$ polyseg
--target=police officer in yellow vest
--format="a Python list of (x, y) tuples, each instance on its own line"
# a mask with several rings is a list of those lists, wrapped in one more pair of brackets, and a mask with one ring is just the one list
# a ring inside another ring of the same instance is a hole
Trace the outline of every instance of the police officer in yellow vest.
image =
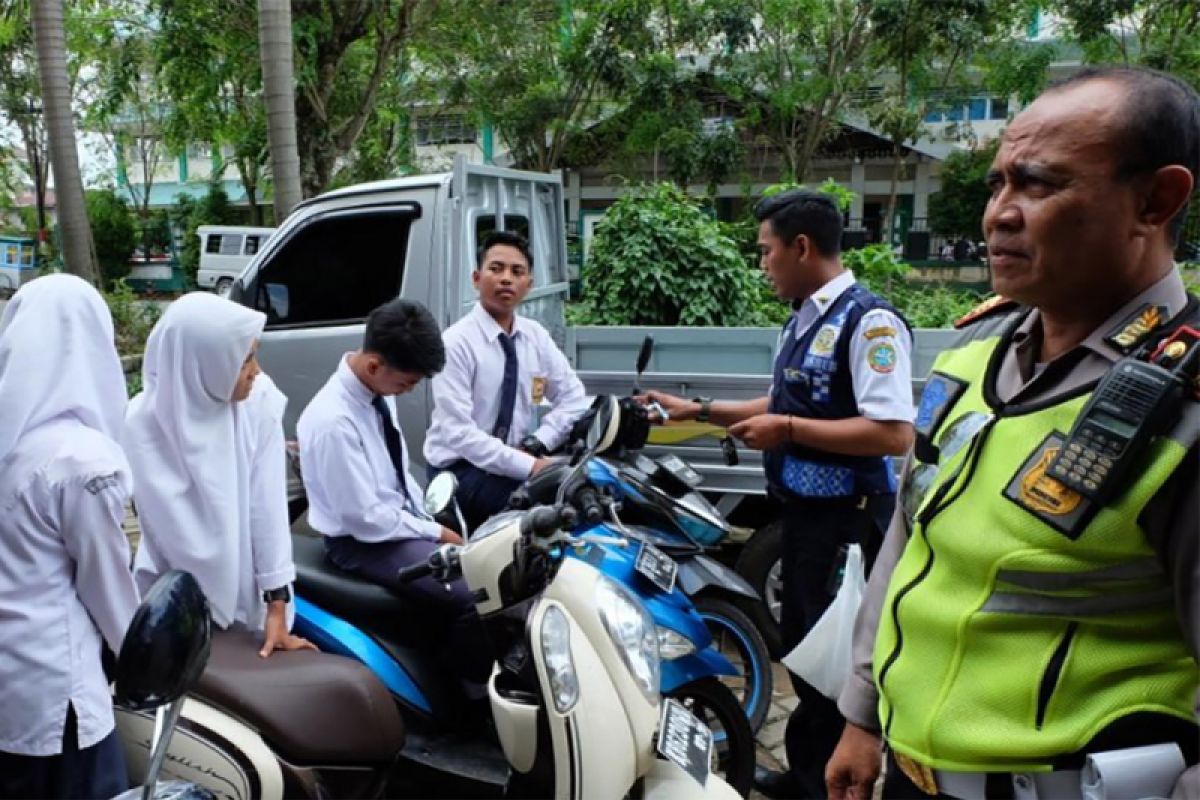
[(938, 358), (924, 390), (898, 509), (874, 569), (855, 631), (855, 672), (838, 704), (848, 724), (825, 773), (830, 797), (869, 798), (887, 745), (886, 797), (1081, 798), (1081, 782), (1106, 781), (1110, 797), (1197, 796), (1197, 712), (1200, 562), (1199, 406), (1194, 366), (1200, 360), (1198, 300), (1187, 293), (1172, 256), (1200, 166), (1200, 100), (1193, 89), (1174, 77), (1139, 69), (1089, 69), (1048, 90), (1008, 125), (988, 177), (991, 193), (983, 223), (997, 299), (962, 320), (962, 340)]

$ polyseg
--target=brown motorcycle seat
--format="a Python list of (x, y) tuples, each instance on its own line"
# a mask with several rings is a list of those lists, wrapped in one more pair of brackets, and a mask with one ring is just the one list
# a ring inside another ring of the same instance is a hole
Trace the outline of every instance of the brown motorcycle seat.
[(336, 655), (305, 650), (273, 653), (267, 660), (258, 655), (263, 635), (239, 627), (222, 631), (214, 629), (210, 659), (192, 694), (234, 716), (256, 730), (284, 760), (297, 765), (376, 765), (394, 762), (405, 743), (405, 728), (395, 701), (380, 680), (358, 661)]

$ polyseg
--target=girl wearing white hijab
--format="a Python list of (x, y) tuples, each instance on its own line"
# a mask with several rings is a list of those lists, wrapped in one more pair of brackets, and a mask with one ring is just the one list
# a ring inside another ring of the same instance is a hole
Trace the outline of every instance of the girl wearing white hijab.
[(130, 469), (117, 442), (126, 401), (124, 377), (115, 347), (112, 320), (104, 301), (93, 287), (75, 276), (53, 275), (35, 279), (15, 293), (0, 321), (0, 643), (0, 797), (109, 797), (127, 788), (126, 769), (114, 722), (108, 683), (101, 665), (101, 638), (117, 653), (138, 602), (122, 523), (132, 486)]
[(260, 370), (256, 358), (257, 344), (266, 316), (209, 293), (188, 293), (168, 307), (148, 338), (143, 365), (144, 391), (131, 401), (122, 438), (136, 481), (135, 500), (142, 531), (133, 574), (143, 591), (170, 568), (191, 571), (208, 597), (214, 621), (221, 629), (237, 624), (264, 632), (263, 658), (276, 649), (316, 649), (310, 643), (289, 633), (290, 584), (295, 578), (287, 511), (285, 454), (282, 421), (286, 398)]

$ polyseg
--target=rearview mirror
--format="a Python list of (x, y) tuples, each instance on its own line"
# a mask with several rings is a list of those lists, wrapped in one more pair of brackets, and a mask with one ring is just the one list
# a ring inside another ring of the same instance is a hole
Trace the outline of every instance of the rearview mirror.
[(654, 345), (654, 338), (648, 334), (643, 341), (637, 358), (636, 371), (639, 376), (644, 372), (649, 363), (650, 358), (652, 354)]
[(135, 710), (153, 709), (171, 703), (184, 695), (203, 671), (209, 657), (211, 633), (208, 601), (194, 577), (188, 572), (172, 570), (160, 577), (152, 586), (139, 606), (125, 635), (117, 661), (115, 698), (118, 705)]
[(437, 517), (448, 509), (455, 496), (457, 488), (457, 479), (452, 472), (446, 471), (438, 474), (430, 482), (426, 490), (424, 498), (426, 512), (432, 516)]

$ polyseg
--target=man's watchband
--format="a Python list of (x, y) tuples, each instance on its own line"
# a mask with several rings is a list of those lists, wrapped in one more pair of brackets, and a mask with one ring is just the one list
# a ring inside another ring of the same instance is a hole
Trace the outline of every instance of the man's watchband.
[(696, 421), (702, 423), (707, 423), (710, 418), (712, 402), (712, 398), (704, 397), (696, 397), (691, 400), (700, 404), (700, 410), (696, 417)]
[(286, 585), (281, 587), (264, 591), (263, 596), (264, 602), (269, 604), (274, 601), (282, 601), (286, 603), (290, 602), (291, 598), (290, 588)]

